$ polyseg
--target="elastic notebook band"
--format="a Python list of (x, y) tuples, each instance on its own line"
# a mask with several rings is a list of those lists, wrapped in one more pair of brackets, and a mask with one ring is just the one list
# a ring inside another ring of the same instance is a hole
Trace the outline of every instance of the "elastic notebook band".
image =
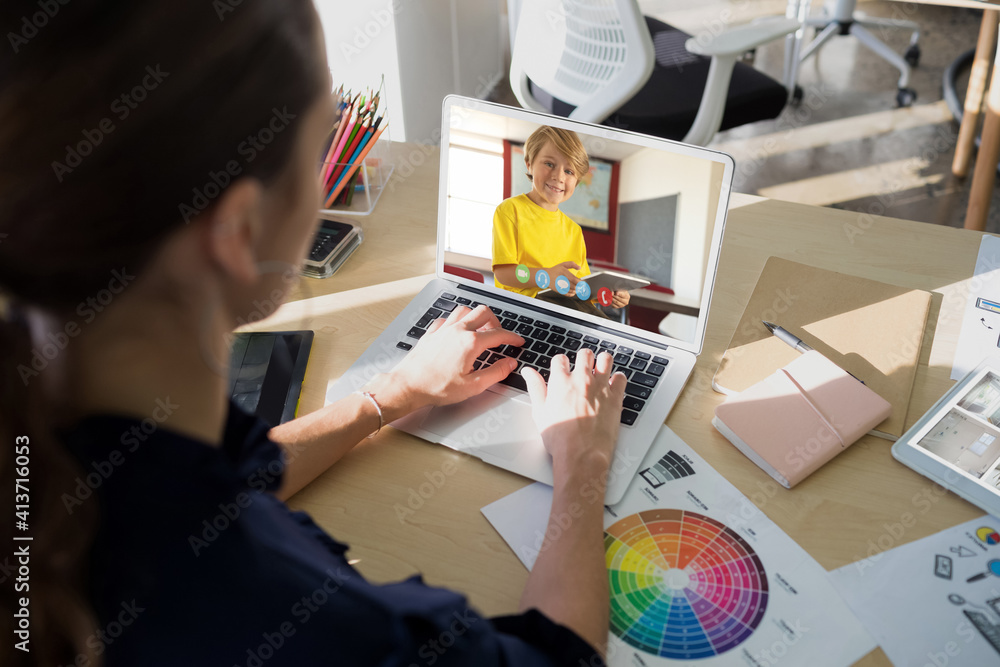
[(818, 407), (810, 399), (807, 392), (784, 367), (780, 369), (799, 391), (800, 394), (808, 404), (820, 418), (822, 421), (838, 439), (843, 447), (847, 447), (843, 438), (836, 428), (829, 421)]

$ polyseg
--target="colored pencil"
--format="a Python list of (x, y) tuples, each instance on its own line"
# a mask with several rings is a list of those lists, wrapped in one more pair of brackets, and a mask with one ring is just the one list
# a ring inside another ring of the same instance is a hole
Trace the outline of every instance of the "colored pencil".
[(342, 150), (338, 152), (339, 156), (337, 160), (337, 164), (342, 164), (344, 160), (350, 153), (349, 147), (353, 143), (365, 120), (366, 114), (364, 111), (359, 111), (354, 125), (351, 130)]
[(354, 135), (347, 144), (343, 153), (337, 161), (336, 167), (329, 180), (333, 182), (335, 186), (339, 180), (339, 176), (353, 163), (351, 158), (355, 155), (359, 144), (364, 140), (365, 134), (369, 128), (369, 121), (365, 120), (356, 127)]
[(340, 181), (340, 185), (335, 187), (334, 191), (329, 195), (324, 204), (324, 208), (328, 208), (339, 192), (344, 186), (352, 175), (356, 172), (361, 164), (367, 156), (367, 155), (377, 142), (378, 138), (385, 129), (383, 126), (371, 136), (352, 165), (347, 176)]
[[(353, 165), (358, 156), (373, 134), (373, 130), (370, 128), (365, 128), (363, 136), (360, 133), (358, 139), (355, 143), (355, 149), (351, 154), (351, 158), (345, 161), (345, 165)], [(337, 178), (334, 183), (334, 187), (340, 183), (340, 178)], [(344, 177), (342, 173), (340, 177)]]
[(337, 164), (342, 161), (342, 154), (344, 151), (350, 135), (355, 132), (358, 124), (358, 117), (353, 110), (345, 129), (341, 136), (339, 142), (329, 162), (331, 166), (325, 180), (329, 181)]
[(349, 107), (341, 103), (340, 118), (337, 123), (337, 128), (326, 155), (323, 167), (323, 174), (321, 180), (322, 183), (326, 183), (333, 168), (332, 163), (334, 151), (347, 124), (347, 120), (349, 115)]
[(380, 104), (384, 85), (384, 76), (378, 88), (359, 91), (352, 96), (352, 91), (343, 96), (343, 85), (338, 90), (340, 118), (330, 132), (325, 158), (320, 171), (320, 181), (326, 195), (324, 208), (329, 208), (331, 204), (350, 206), (354, 191), (359, 187), (364, 187), (365, 174), (359, 171), (368, 154), (389, 122)]

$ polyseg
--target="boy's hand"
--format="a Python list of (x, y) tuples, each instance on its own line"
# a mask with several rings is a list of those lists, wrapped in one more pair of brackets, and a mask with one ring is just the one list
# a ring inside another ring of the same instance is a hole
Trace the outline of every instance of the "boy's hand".
[(630, 298), (630, 293), (625, 290), (618, 290), (613, 293), (612, 304), (610, 305), (614, 308), (622, 308), (628, 305)]
[(571, 261), (566, 261), (545, 269), (550, 275), (550, 284), (554, 286), (556, 278), (561, 275), (566, 277), (570, 283), (570, 290), (567, 296), (571, 296), (575, 295), (575, 286), (581, 280), (577, 276), (570, 272), (570, 269), (580, 269), (579, 265)]

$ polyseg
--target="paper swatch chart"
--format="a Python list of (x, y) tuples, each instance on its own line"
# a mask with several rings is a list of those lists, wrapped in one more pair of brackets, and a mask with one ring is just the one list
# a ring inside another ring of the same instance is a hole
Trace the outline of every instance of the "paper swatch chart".
[(688, 476), (694, 474), (694, 469), (682, 456), (671, 450), (651, 467), (640, 470), (641, 477), (654, 488), (661, 486), (668, 481)]
[[(875, 648), (875, 643), (834, 589), (824, 569), (673, 432), (663, 426), (622, 501), (605, 509), (604, 544), (609, 586), (609, 625), (608, 664), (614, 667), (657, 667), (681, 663), (700, 667), (788, 665), (850, 665)], [(543, 545), (552, 495), (551, 486), (532, 484), (482, 509), (483, 513), (530, 570)], [(787, 494), (787, 490), (768, 480), (767, 492)]]
[(701, 514), (679, 510), (650, 510), (623, 518), (605, 530), (605, 545), (611, 590), (611, 631), (627, 643), (654, 655), (681, 660), (690, 660), (718, 655), (738, 646), (752, 634), (763, 618), (768, 598), (766, 573), (760, 559), (745, 540), (723, 524)]

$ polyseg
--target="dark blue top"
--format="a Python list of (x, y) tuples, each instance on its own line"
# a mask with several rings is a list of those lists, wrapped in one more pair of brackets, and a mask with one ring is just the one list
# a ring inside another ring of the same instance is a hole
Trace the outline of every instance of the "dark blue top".
[[(345, 559), (346, 546), (331, 538), (303, 512), (294, 512), (270, 493), (279, 486), (282, 467), (279, 447), (267, 437), (268, 425), (231, 404), (222, 446), (218, 448), (135, 419), (105, 415), (87, 417), (62, 437), (85, 471), (74, 497), (62, 497), (71, 512), (81, 502), (99, 502), (101, 521), (92, 552), (92, 598), (98, 617), (99, 633), (89, 641), (109, 665), (217, 665), (221, 667), (274, 667), (278, 665), (480, 666), (603, 665), (579, 636), (534, 610), (518, 616), (487, 619), (472, 611), (463, 595), (425, 585), (419, 577), (388, 585), (369, 584)], [(87, 498), (87, 485), (98, 493)]]

